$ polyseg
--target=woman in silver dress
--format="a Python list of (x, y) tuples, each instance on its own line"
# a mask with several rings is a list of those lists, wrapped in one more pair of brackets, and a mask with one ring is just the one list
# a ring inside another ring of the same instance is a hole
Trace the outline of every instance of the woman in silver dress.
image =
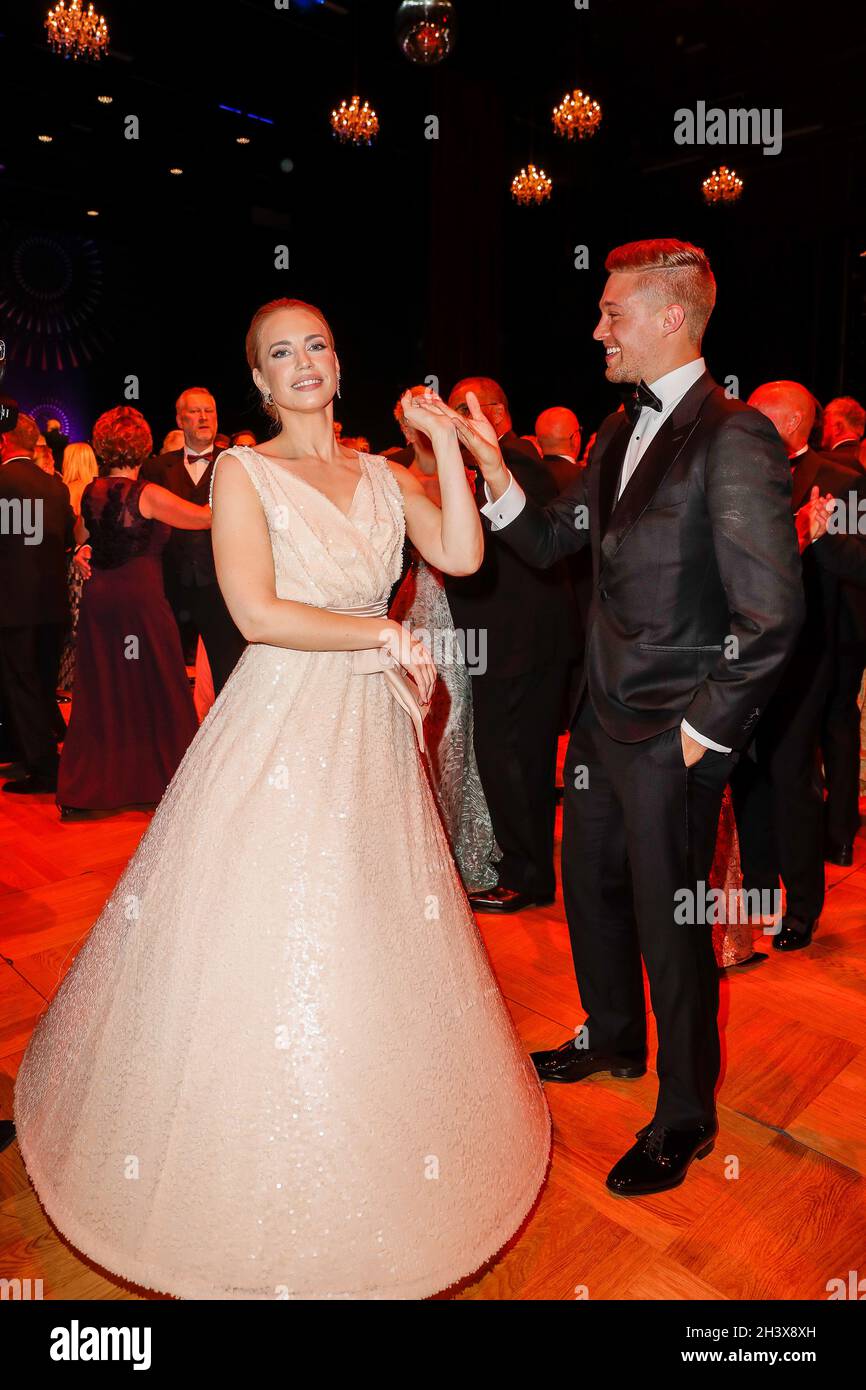
[[(471, 677), (450, 612), (441, 574), (413, 550), (409, 570), (393, 601), (389, 616), (410, 626), (432, 653), (439, 676), (424, 724), (427, 770), (449, 842), (467, 893), (492, 887), (498, 880), (495, 864), (501, 856), (495, 837), (474, 754)], [(401, 402), (394, 411), (414, 458), (406, 470), (416, 478), (437, 506), (441, 506), (436, 461), (430, 441), (408, 418)], [(412, 387), (412, 396), (424, 396), (425, 386)]]

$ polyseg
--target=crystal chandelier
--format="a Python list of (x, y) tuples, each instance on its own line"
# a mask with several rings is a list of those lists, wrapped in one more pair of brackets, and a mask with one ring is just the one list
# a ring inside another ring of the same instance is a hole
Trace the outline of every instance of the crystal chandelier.
[(66, 57), (92, 59), (100, 59), (108, 47), (108, 30), (105, 18), (94, 11), (94, 4), (90, 3), (86, 12), (82, 9), (82, 0), (69, 0), (68, 6), (63, 0), (59, 1), (47, 14), (45, 22), (50, 48)]
[(713, 204), (721, 202), (734, 202), (740, 197), (743, 189), (743, 182), (732, 169), (722, 165), (702, 181), (702, 190), (705, 201), (709, 204)]
[(582, 91), (578, 89), (571, 94), (567, 94), (553, 112), (553, 125), (556, 133), (573, 140), (575, 134), (581, 139), (593, 135), (600, 125), (602, 114), (600, 104)]
[(343, 100), (339, 108), (331, 111), (330, 123), (337, 138), (342, 142), (350, 141), (357, 144), (371, 144), (379, 130), (379, 121), (376, 113), (365, 100), (362, 107), (359, 95), (354, 95), (349, 103)]
[(550, 197), (552, 189), (552, 180), (545, 173), (543, 169), (537, 169), (535, 165), (530, 163), (527, 168), (522, 168), (519, 174), (514, 177), (511, 187), (512, 195), (519, 204), (527, 205), (541, 203)]

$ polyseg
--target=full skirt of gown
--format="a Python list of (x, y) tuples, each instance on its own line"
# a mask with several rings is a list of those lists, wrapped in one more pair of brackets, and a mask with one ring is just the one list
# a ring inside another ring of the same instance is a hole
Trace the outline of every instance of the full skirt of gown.
[[(301, 652), (255, 643), (247, 648), (188, 749), (134, 854), (31, 1038), (15, 1083), (14, 1114), (25, 1167), (48, 1215), (74, 1246), (116, 1275), (153, 1289), (195, 1299), (411, 1299), (433, 1295), (476, 1271), (517, 1232), (544, 1182), (550, 1150), (550, 1116), (539, 1081), (516, 1034), (451, 857), (408, 716), (380, 674), (359, 674), (350, 652)], [(250, 448), (237, 449), (267, 515), (278, 596), (341, 610), (384, 602), (398, 573), (405, 526), (399, 487), (384, 459), (361, 455), (361, 479), (348, 515), (317, 490)]]

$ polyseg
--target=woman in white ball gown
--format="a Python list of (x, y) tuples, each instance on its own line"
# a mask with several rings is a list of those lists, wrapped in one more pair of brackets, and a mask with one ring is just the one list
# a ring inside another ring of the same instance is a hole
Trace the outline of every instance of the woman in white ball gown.
[(384, 615), (387, 596), (398, 575), (404, 535), (441, 572), (472, 573), (482, 560), (482, 530), (451, 422), (434, 402), (408, 401), (405, 409), (434, 442), (441, 486), (441, 511), (399, 465), (342, 448), (334, 438), (332, 402), (340, 372), (330, 327), (317, 309), (294, 300), (277, 300), (257, 311), (246, 342), (252, 376), (281, 429), (262, 448), (236, 447), (219, 455), (211, 482), (215, 565), (229, 611), (250, 644), (191, 744), (135, 853), (31, 1038), (15, 1084), (15, 1120), (24, 1164), (49, 1217), (70, 1242), (107, 1270), (146, 1287), (193, 1299), (411, 1299), (433, 1295), (481, 1268), (518, 1230), (544, 1182), (551, 1122), (539, 1080), (515, 1032), (450, 854), (418, 748), (436, 671), (426, 648)]

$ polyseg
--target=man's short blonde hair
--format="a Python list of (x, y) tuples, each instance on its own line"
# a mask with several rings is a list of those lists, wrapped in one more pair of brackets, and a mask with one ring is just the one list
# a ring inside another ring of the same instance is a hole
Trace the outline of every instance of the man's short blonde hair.
[(608, 272), (626, 272), (640, 274), (639, 289), (655, 296), (659, 302), (681, 304), (685, 314), (685, 326), (691, 341), (700, 344), (716, 300), (716, 282), (706, 253), (699, 247), (674, 239), (654, 239), (629, 243), (611, 250), (604, 265)]

